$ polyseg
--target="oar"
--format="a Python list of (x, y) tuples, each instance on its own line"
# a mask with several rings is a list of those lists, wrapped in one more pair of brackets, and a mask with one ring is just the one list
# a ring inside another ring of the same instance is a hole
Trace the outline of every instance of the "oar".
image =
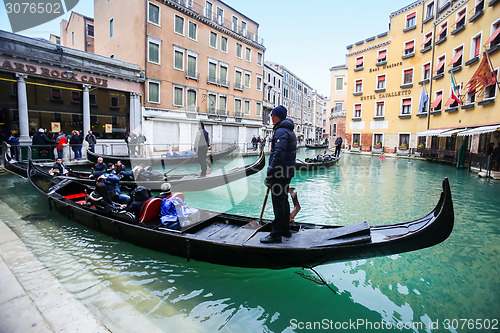
[(261, 226), (263, 216), (264, 212), (267, 202), (269, 194), (271, 188), (269, 187), (268, 186), (266, 193), (260, 216), (259, 220), (254, 220), (250, 222), (253, 226), (254, 224), (256, 228), (254, 231), (251, 235), (247, 237), (243, 243), (247, 242), (250, 239), (264, 226)]
[(192, 158), (198, 155), (196, 154), (194, 155), (193, 155), (188, 158), (173, 168), (168, 171), (164, 173), (164, 177), (165, 176), (169, 173), (177, 168), (187, 162)]
[(325, 150), (324, 150), (313, 156), (313, 158), (319, 155), (324, 153), (329, 150), (333, 149), (334, 148), (329, 148)]

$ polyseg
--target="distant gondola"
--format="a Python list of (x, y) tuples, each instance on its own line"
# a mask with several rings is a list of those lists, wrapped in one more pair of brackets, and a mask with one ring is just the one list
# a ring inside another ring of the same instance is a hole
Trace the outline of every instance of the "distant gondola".
[[(114, 155), (98, 154), (87, 150), (87, 159), (92, 162), (97, 162), (97, 157), (102, 157), (105, 163), (116, 163), (118, 160), (127, 165), (138, 165), (142, 164), (146, 166), (160, 166), (178, 164), (186, 162), (190, 159), (193, 163), (197, 163), (197, 159), (196, 155), (189, 156), (169, 157), (164, 156), (140, 157), (132, 157), (129, 155)], [(232, 143), (230, 147), (222, 151), (208, 154), (207, 157), (213, 161), (221, 159), (226, 157), (236, 149), (236, 143)]]
[(306, 148), (315, 149), (323, 149), (328, 148), (329, 145), (327, 144), (306, 144), (305, 146)]
[(8, 170), (9, 170), (18, 175), (26, 178), (27, 176), (27, 167), (28, 163), (27, 162), (19, 161), (16, 160), (11, 157), (7, 150), (6, 150), (3, 155), (4, 161), (4, 167)]
[(296, 170), (301, 171), (305, 171), (318, 170), (330, 167), (338, 162), (338, 161), (340, 157), (334, 157), (332, 153), (332, 155), (327, 155), (332, 157), (325, 159), (324, 158), (320, 161), (315, 158), (306, 158), (305, 160), (297, 159), (296, 160)]
[(386, 225), (370, 226), (367, 222), (346, 226), (320, 226), (307, 223), (296, 223), (293, 227), (292, 236), (276, 244), (261, 244), (259, 239), (271, 230), (271, 220), (264, 220), (262, 225), (257, 224), (255, 218), (202, 210), (192, 218), (179, 230), (174, 230), (164, 227), (159, 220), (159, 207), (155, 204), (159, 199), (150, 199), (147, 210), (141, 216), (144, 220), (139, 222), (128, 214), (112, 213), (105, 213), (82, 203), (82, 198), (91, 188), (79, 182), (50, 178), (30, 162), (28, 172), (30, 181), (40, 195), (48, 200), (50, 209), (55, 209), (74, 221), (124, 241), (155, 250), (190, 259), (231, 266), (268, 268), (311, 267), (325, 263), (360, 259), (412, 251), (432, 246), (445, 240), (452, 231), (454, 223), (453, 205), (448, 180), (443, 180), (443, 191), (435, 209), (422, 218), (412, 221)]
[[(265, 164), (265, 157), (262, 151), (258, 159), (254, 162), (248, 165), (240, 167), (236, 167), (228, 170), (217, 170), (204, 176), (196, 174), (176, 175), (166, 175), (166, 177), (161, 176), (160, 179), (148, 180), (138, 177), (137, 180), (120, 180), (120, 185), (132, 189), (140, 185), (149, 188), (153, 191), (160, 191), (163, 183), (168, 182), (171, 186), (171, 190), (175, 192), (196, 191), (201, 191), (222, 186), (239, 179), (255, 174), (264, 168)], [(79, 181), (89, 185), (95, 185), (95, 179), (90, 177), (89, 173), (83, 177), (79, 177), (57, 176), (57, 178)]]

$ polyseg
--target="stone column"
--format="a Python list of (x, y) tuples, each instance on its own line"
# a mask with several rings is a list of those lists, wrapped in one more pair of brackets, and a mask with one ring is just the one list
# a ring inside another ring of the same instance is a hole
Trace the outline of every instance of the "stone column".
[(140, 99), (141, 98), (141, 94), (136, 92), (131, 92), (130, 95), (130, 130), (137, 134), (139, 132), (143, 132), (142, 125), (142, 111)]
[(29, 135), (29, 126), (28, 105), (26, 87), (26, 80), (29, 75), (22, 73), (16, 73), (16, 77), (18, 78), (17, 83), (18, 108), (19, 120), (20, 142), (31, 142)]
[(89, 130), (91, 130), (90, 111), (90, 100), (89, 91), (91, 87), (91, 85), (85, 84), (83, 86), (83, 131), (82, 136), (85, 137), (88, 133)]

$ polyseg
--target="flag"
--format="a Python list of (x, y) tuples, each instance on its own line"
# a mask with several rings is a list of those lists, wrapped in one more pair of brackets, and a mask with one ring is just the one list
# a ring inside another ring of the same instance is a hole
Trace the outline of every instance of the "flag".
[(426, 102), (428, 101), (428, 97), (425, 91), (425, 87), (423, 85), (420, 101), (419, 108), (418, 110), (420, 114), (426, 112)]
[(452, 71), (451, 76), (452, 87), (451, 98), (454, 100), (460, 105), (462, 105), (462, 103), (459, 97), (460, 96), (459, 87), (457, 86)]
[(483, 58), (476, 71), (468, 82), (466, 86), (467, 86), (467, 91), (471, 92), (475, 91), (475, 94), (477, 94), (486, 88), (486, 87), (496, 83), (496, 78), (493, 71), (490, 68), (488, 55), (485, 51)]

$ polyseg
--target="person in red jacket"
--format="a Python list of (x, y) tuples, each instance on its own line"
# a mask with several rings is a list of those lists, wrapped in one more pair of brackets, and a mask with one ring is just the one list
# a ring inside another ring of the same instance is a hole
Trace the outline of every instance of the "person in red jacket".
[(57, 145), (56, 147), (58, 155), (58, 158), (62, 159), (63, 157), (63, 145), (68, 143), (68, 141), (66, 137), (62, 131), (59, 131), (59, 134), (56, 140)]

